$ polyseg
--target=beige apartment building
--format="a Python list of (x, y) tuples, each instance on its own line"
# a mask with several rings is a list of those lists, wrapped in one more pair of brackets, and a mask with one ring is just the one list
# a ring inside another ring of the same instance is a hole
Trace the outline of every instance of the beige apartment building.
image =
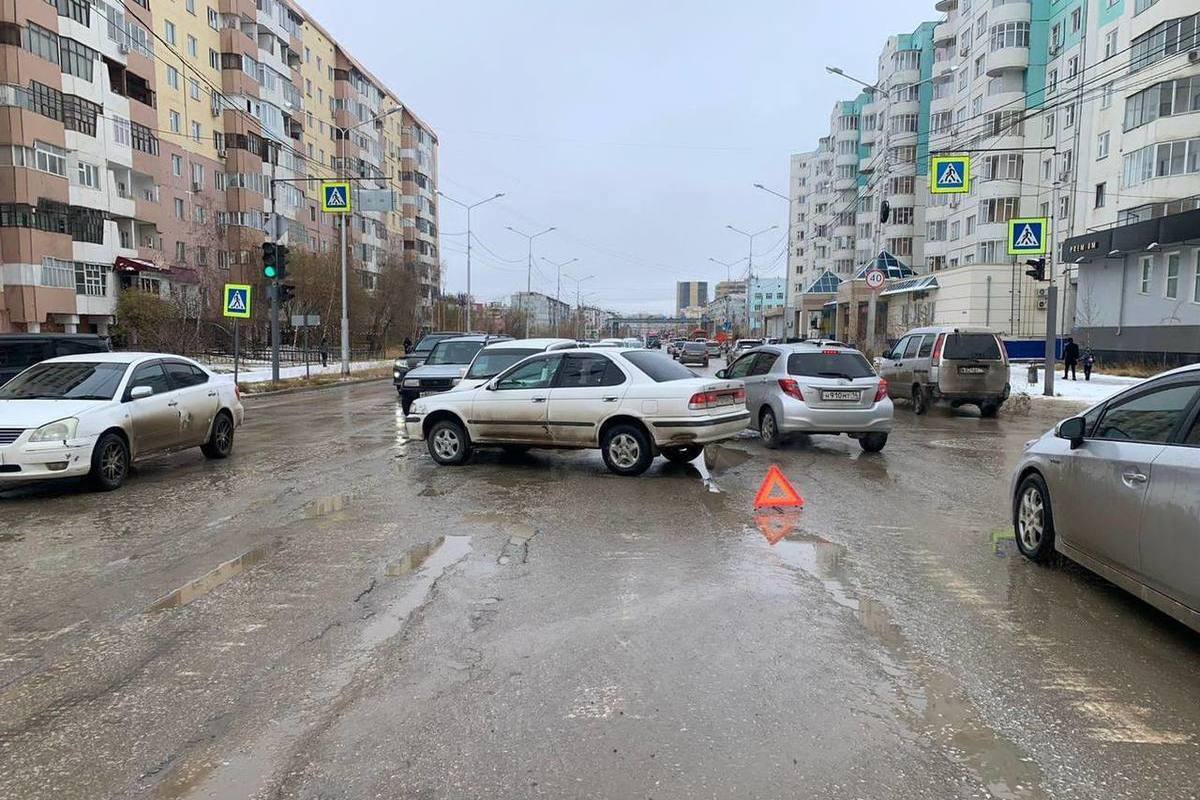
[(119, 293), (132, 288), (185, 298), (214, 310), (223, 282), (261, 283), (261, 244), (268, 235), (296, 250), (336, 253), (339, 243), (338, 219), (319, 211), (319, 180), (350, 177), (357, 188), (393, 190), (392, 210), (354, 211), (347, 224), (348, 267), (361, 286), (372, 290), (388, 264), (401, 264), (419, 277), (422, 307), (427, 314), (438, 286), (437, 137), (387, 87), (294, 3), (266, 0), (25, 0), (0, 7), (0, 332), (109, 332)]

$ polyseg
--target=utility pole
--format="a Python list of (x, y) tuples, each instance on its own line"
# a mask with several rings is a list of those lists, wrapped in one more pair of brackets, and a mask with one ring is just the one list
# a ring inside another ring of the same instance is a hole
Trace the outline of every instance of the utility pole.
[(531, 324), (529, 310), (531, 295), (532, 258), (533, 240), (552, 231), (557, 229), (552, 226), (535, 234), (529, 235), (510, 226), (506, 226), (508, 230), (527, 238), (528, 243), (527, 266), (527, 289), (525, 299), (522, 305), (526, 315), (525, 326), (525, 338), (530, 338), (530, 330)]
[(447, 195), (439, 190), (438, 195), (466, 209), (467, 235), (467, 270), (466, 274), (467, 302), (465, 332), (470, 332), (472, 323), (471, 314), (472, 297), (471, 288), (472, 263), (471, 259), (472, 245), (471, 211), (478, 206), (505, 196), (505, 193), (501, 192), (483, 200), (468, 204)]
[(544, 257), (543, 260), (556, 267), (557, 278), (555, 326), (555, 336), (558, 337), (560, 333), (560, 323), (561, 316), (558, 311), (558, 308), (561, 304), (561, 286), (562, 268), (578, 261), (578, 258), (572, 258), (566, 261), (560, 263)]
[(730, 225), (726, 225), (727, 229), (744, 236), (748, 238), (748, 258), (746, 297), (747, 325), (752, 336), (755, 326), (752, 311), (753, 252), (753, 243), (755, 238), (779, 227), (778, 225), (773, 225), (754, 233), (747, 232)]
[[(786, 230), (786, 243), (784, 259), (784, 293), (785, 299), (783, 340), (788, 338), (788, 328), (795, 323), (794, 306), (789, 309), (786, 299), (793, 296), (789, 288), (792, 280), (790, 265), (791, 250), (793, 245), (792, 228), (794, 215), (792, 205), (791, 198), (773, 190), (760, 183), (755, 183), (753, 186), (788, 203), (788, 212)], [(807, 321), (796, 334), (800, 338), (807, 338)], [(803, 280), (800, 284), (800, 298), (801, 318), (805, 317), (803, 310)]]
[[(272, 356), (272, 384), (278, 383), (280, 378), (279, 354), (280, 340), (280, 323), (279, 319), (280, 303), (279, 299), (280, 285), (278, 276), (271, 278), (270, 295), (270, 325)], [(276, 214), (276, 171), (278, 159), (278, 143), (269, 144), (271, 155), (270, 190), (270, 198), (271, 240), (278, 252), (279, 236), (279, 226)]]

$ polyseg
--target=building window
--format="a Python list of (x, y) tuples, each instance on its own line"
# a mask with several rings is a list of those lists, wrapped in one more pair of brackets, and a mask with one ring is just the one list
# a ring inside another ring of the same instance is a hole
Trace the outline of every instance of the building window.
[(186, 0), (185, 5), (187, 12), (193, 15), (197, 14), (196, 13), (196, 5), (195, 0)]
[(1019, 216), (1019, 197), (1014, 197), (984, 199), (980, 201), (978, 218), (979, 224), (1002, 223)]
[(965, 235), (969, 236), (974, 234), (976, 225), (976, 215), (968, 215), (965, 219)]
[(1194, 253), (1194, 268), (1193, 281), (1192, 302), (1196, 303), (1200, 303), (1200, 247)]
[(1076, 33), (1080, 31), (1082, 22), (1082, 9), (1079, 7), (1075, 7), (1072, 11), (1070, 15), (1071, 32)]
[(29, 22), (25, 29), (24, 46), (29, 52), (55, 64), (60, 64), (60, 42), (57, 34), (33, 23)]
[(184, 202), (182, 198), (174, 198), (173, 206), (174, 208), (174, 216), (178, 219), (184, 219)]
[(1152, 277), (1153, 260), (1153, 256), (1142, 256), (1140, 263), (1140, 274), (1139, 293), (1145, 295), (1149, 294)]
[(1112, 103), (1113, 93), (1113, 82), (1110, 81), (1103, 86), (1102, 90), (1100, 108), (1104, 109), (1110, 107)]
[(178, 263), (186, 263), (187, 258), (186, 249), (186, 243), (183, 241), (176, 241), (175, 254), (175, 261)]
[(172, 88), (178, 90), (179, 88), (179, 72), (175, 67), (168, 65), (166, 68), (166, 83)]
[(1055, 127), (1056, 113), (1052, 111), (1046, 115), (1044, 119), (1044, 137), (1052, 137), (1055, 132)]
[(982, 53), (976, 57), (974, 64), (974, 78), (978, 79), (984, 74), (986, 54)]
[(1118, 52), (1118, 32), (1115, 28), (1105, 36), (1104, 53), (1104, 60), (1113, 57)]
[(171, 110), (169, 113), (169, 128), (172, 133), (180, 133), (181, 129), (181, 117), (178, 111)]
[(195, 58), (198, 56), (198, 43), (196, 38), (189, 34), (187, 37), (187, 52), (190, 57)]
[(75, 285), (74, 267), (72, 262), (50, 257), (43, 257), (39, 285), (55, 288), (70, 288)]
[(1164, 291), (1164, 295), (1166, 299), (1178, 299), (1178, 290), (1181, 256), (1180, 252), (1166, 254), (1166, 271)]
[(1051, 95), (1057, 90), (1058, 74), (1058, 70), (1056, 68), (1048, 70), (1046, 83), (1047, 85), (1046, 92), (1047, 96)]
[(219, 72), (221, 68), (221, 60), (219, 52), (210, 48), (209, 55), (209, 60), (210, 68)]
[(1073, 78), (1079, 73), (1079, 56), (1071, 56), (1068, 60), (1068, 78)]
[(97, 189), (101, 188), (100, 181), (100, 172), (97, 165), (81, 161), (78, 163), (77, 176), (77, 184), (92, 189)]
[(1075, 121), (1076, 107), (1074, 103), (1069, 103), (1065, 106), (1064, 113), (1065, 117), (1064, 124), (1064, 129), (1073, 126)]
[(1007, 22), (991, 27), (991, 48), (993, 52), (1002, 49), (1012, 47), (1029, 47), (1030, 22)]
[(1058, 198), (1058, 219), (1065, 219), (1069, 216), (1070, 210), (1070, 204), (1071, 198), (1069, 194)]
[(176, 43), (176, 25), (171, 21), (168, 20), (164, 22), (164, 37), (168, 44), (174, 46)]
[(37, 170), (66, 178), (67, 171), (66, 151), (55, 146), (35, 140), (34, 145), (35, 160), (34, 165)]
[(172, 175), (179, 178), (182, 174), (182, 157), (177, 154), (171, 154), (171, 167)]
[(78, 295), (101, 297), (107, 296), (107, 275), (108, 269), (106, 265), (90, 263), (74, 262), (74, 268), (75, 288)]
[(193, 162), (191, 165), (191, 179), (194, 185), (203, 186), (204, 180), (204, 168), (203, 164)]
[(199, 81), (193, 78), (189, 78), (189, 95), (193, 100), (200, 101), (200, 86)]
[(99, 52), (72, 39), (66, 38), (61, 38), (61, 71), (89, 82), (93, 81), (93, 68), (95, 63), (100, 57)]
[(1109, 153), (1110, 131), (1104, 131), (1098, 135), (1097, 142), (1097, 151), (1096, 160), (1106, 159)]
[(195, 142), (200, 143), (202, 136), (202, 129), (201, 124), (197, 121), (193, 121), (190, 123), (191, 127), (191, 137)]
[(1095, 185), (1095, 195), (1094, 208), (1100, 208), (1104, 207), (1106, 198), (1106, 182), (1101, 182)]
[(1124, 124), (1125, 130), (1130, 130), (1159, 118), (1200, 111), (1200, 76), (1191, 76), (1159, 83), (1127, 98), (1126, 102)]
[(978, 261), (981, 263), (1002, 263), (1006, 258), (1006, 242), (1002, 240), (990, 240), (980, 242), (978, 246)]
[(1171, 19), (1163, 22), (1133, 40), (1130, 49), (1130, 71), (1135, 72), (1178, 53), (1185, 53), (1195, 48), (1198, 40), (1197, 25), (1200, 20), (1200, 13), (1191, 16)]

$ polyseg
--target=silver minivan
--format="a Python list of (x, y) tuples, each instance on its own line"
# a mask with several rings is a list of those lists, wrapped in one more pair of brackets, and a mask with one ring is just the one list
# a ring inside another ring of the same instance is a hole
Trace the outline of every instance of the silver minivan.
[(1058, 551), (1200, 632), (1200, 365), (1192, 365), (1155, 376), (1065, 421), (1027, 445), (1013, 472), (1010, 491), (1016, 543), (1024, 556), (1042, 563)]
[(977, 327), (934, 326), (909, 330), (881, 360), (880, 373), (888, 382), (890, 397), (911, 400), (915, 414), (924, 414), (935, 401), (946, 400), (954, 407), (966, 404), (977, 404), (983, 417), (994, 417), (1010, 393), (1008, 358), (1001, 338), (991, 329)]

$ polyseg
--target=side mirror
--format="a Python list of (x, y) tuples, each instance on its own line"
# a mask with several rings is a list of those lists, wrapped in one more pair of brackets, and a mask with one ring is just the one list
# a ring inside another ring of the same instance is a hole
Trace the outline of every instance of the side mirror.
[(495, 391), (497, 388), (497, 380), (493, 380), (485, 384), (484, 388), (488, 391)]
[(1072, 417), (1059, 424), (1056, 434), (1059, 438), (1070, 440), (1071, 449), (1075, 449), (1081, 446), (1084, 441), (1085, 421), (1083, 417)]
[(727, 377), (727, 373), (726, 369), (720, 369), (715, 373), (715, 377), (719, 379), (724, 379)]
[(140, 385), (132, 388), (130, 392), (130, 399), (135, 400), (151, 396), (154, 394), (152, 387), (144, 385)]

